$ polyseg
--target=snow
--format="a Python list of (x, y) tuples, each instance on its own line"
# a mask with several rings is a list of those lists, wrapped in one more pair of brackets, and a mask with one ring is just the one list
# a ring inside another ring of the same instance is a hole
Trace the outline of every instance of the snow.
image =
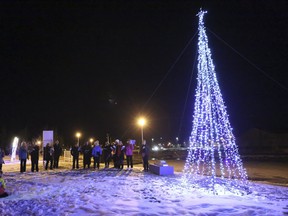
[(78, 215), (139, 215), (143, 216), (148, 215), (233, 215), (269, 215), (274, 216), (288, 214), (288, 187), (256, 182), (251, 182), (252, 193), (244, 196), (239, 196), (231, 194), (219, 195), (208, 194), (201, 190), (193, 188), (189, 185), (185, 187), (181, 181), (182, 172), (176, 171), (174, 175), (164, 176), (155, 175), (149, 172), (143, 172), (141, 164), (137, 164), (132, 170), (117, 170), (113, 168), (104, 169), (102, 164), (100, 170), (86, 169), (70, 170), (71, 162), (60, 161), (60, 168), (56, 170), (43, 171), (42, 163), (40, 172), (30, 172), (30, 166), (28, 162), (26, 173), (19, 173), (19, 161), (11, 162), (7, 161), (3, 166), (4, 178), (7, 185), (6, 191), (10, 194), (8, 197), (0, 199), (0, 215), (52, 215)]

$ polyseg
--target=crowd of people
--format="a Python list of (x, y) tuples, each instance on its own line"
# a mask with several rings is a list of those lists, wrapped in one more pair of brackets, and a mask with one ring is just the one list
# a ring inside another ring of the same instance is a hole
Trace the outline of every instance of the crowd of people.
[[(128, 139), (125, 144), (116, 138), (115, 142), (110, 143), (106, 142), (102, 147), (99, 143), (99, 140), (96, 140), (92, 146), (88, 141), (81, 147), (77, 142), (71, 149), (72, 161), (72, 169), (79, 169), (79, 156), (81, 152), (83, 155), (83, 168), (90, 168), (91, 162), (92, 157), (93, 159), (93, 169), (99, 169), (100, 165), (100, 160), (102, 156), (104, 164), (104, 168), (109, 168), (112, 161), (113, 163), (113, 168), (122, 169), (124, 168), (124, 160), (126, 156), (126, 161), (127, 169), (129, 170), (133, 169), (133, 153), (135, 146), (135, 140)], [(142, 156), (143, 161), (143, 165), (144, 171), (148, 171), (149, 167), (148, 168), (149, 149), (146, 145), (146, 141), (144, 140), (142, 145), (140, 148), (140, 152)]]
[[(121, 140), (117, 139), (111, 143), (107, 142), (103, 145), (100, 144), (99, 140), (96, 140), (92, 145), (88, 141), (83, 145), (79, 147), (79, 143), (75, 143), (75, 145), (70, 148), (70, 152), (72, 157), (72, 169), (79, 169), (79, 157), (81, 153), (83, 156), (83, 168), (86, 169), (86, 168), (90, 169), (91, 163), (94, 169), (100, 169), (100, 162), (104, 162), (104, 168), (109, 168), (111, 163), (113, 163), (113, 167), (119, 169), (124, 169), (124, 161), (126, 157), (126, 164), (128, 170), (133, 169), (133, 154), (136, 142), (136, 140), (128, 139), (124, 145)], [(26, 172), (26, 163), (28, 159), (31, 159), (31, 172), (39, 172), (39, 156), (40, 148), (37, 142), (31, 142), (22, 141), (18, 150), (18, 154), (20, 163), (20, 173)], [(43, 149), (43, 156), (44, 166), (45, 170), (52, 169), (50, 170), (59, 168), (59, 159), (63, 152), (62, 146), (60, 145), (59, 140), (56, 140), (54, 144), (50, 143), (46, 143)], [(143, 161), (143, 165), (144, 171), (148, 171), (149, 167), (148, 166), (149, 149), (146, 145), (146, 141), (144, 139), (140, 149), (140, 153), (142, 157)], [(5, 153), (0, 147), (0, 171), (2, 171), (2, 164), (5, 164), (4, 159)]]
[[(113, 168), (121, 170), (124, 168), (124, 159), (126, 158), (127, 171), (133, 169), (133, 153), (135, 146), (135, 140), (128, 139), (125, 144), (117, 138), (113, 143), (106, 142), (102, 147), (97, 139), (92, 146), (88, 141), (81, 147), (77, 142), (70, 150), (72, 158), (72, 169), (79, 169), (79, 155), (83, 153), (83, 169), (90, 169), (91, 163), (93, 157), (93, 168), (99, 170), (100, 166), (101, 158), (104, 163), (104, 169), (110, 168), (110, 163), (113, 162)], [(39, 154), (40, 150), (39, 146), (36, 142), (28, 143), (24, 141), (20, 145), (18, 153), (20, 164), (20, 172), (22, 173), (26, 172), (26, 165), (27, 159), (31, 158), (31, 172), (39, 172)], [(45, 170), (51, 169), (55, 169), (59, 168), (59, 160), (62, 153), (62, 148), (58, 140), (54, 144), (50, 143), (46, 143), (43, 153), (43, 159), (45, 162)], [(2, 164), (5, 163), (4, 159), (5, 153), (0, 147), (0, 198), (8, 196), (7, 192), (5, 192), (5, 187), (6, 187), (4, 179), (2, 177)], [(142, 157), (144, 172), (149, 170), (148, 158), (149, 160), (149, 150), (144, 139), (140, 149), (140, 153)]]
[[(38, 172), (39, 170), (39, 150), (40, 152), (39, 146), (36, 142), (28, 143), (24, 141), (22, 141), (18, 153), (20, 164), (20, 171), (21, 173), (26, 172), (26, 162), (30, 155), (31, 161), (31, 172), (35, 172), (34, 171)], [(50, 169), (57, 168), (59, 167), (59, 159), (62, 153), (62, 148), (57, 139), (56, 141), (53, 145), (49, 143), (48, 142), (44, 148), (43, 160), (46, 161), (45, 168), (45, 170), (47, 170), (49, 166)]]

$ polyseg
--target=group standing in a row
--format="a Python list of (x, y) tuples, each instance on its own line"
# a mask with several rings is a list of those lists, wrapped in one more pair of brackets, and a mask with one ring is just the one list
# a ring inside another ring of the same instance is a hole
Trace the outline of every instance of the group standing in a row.
[[(113, 161), (113, 167), (119, 169), (124, 169), (124, 160), (126, 155), (127, 169), (133, 169), (133, 153), (135, 145), (135, 140), (127, 140), (125, 146), (122, 141), (117, 139), (112, 143), (106, 142), (102, 148), (97, 139), (94, 143), (94, 146), (91, 146), (89, 142), (87, 142), (81, 147), (76, 143), (71, 149), (71, 154), (73, 158), (72, 169), (79, 169), (79, 156), (80, 152), (83, 153), (83, 168), (90, 168), (91, 162), (91, 158), (93, 158), (93, 169), (99, 169), (100, 159), (103, 154), (103, 159), (105, 168), (109, 168), (110, 162)], [(149, 149), (146, 145), (145, 139), (140, 149), (141, 156), (142, 155), (144, 171), (148, 171), (148, 167)]]
[[(30, 154), (31, 160), (31, 172), (34, 172), (34, 169), (37, 173), (39, 170), (39, 147), (37, 143), (35, 142), (28, 146), (26, 142), (24, 141), (23, 141), (19, 149), (20, 170), (21, 173), (26, 172), (26, 162)], [(60, 145), (58, 139), (53, 145), (49, 143), (48, 142), (44, 148), (44, 158), (42, 158), (46, 161), (45, 168), (47, 170), (50, 163), (50, 169), (57, 168), (59, 167), (59, 159), (62, 153), (62, 148)]]
[(123, 145), (122, 141), (117, 139), (112, 143), (106, 142), (102, 148), (98, 140), (94, 141), (94, 146), (91, 146), (89, 142), (87, 142), (80, 148), (77, 142), (71, 149), (71, 154), (73, 158), (72, 169), (79, 168), (79, 152), (83, 153), (83, 168), (90, 168), (91, 158), (93, 158), (93, 169), (100, 169), (100, 161), (102, 154), (104, 159), (105, 168), (109, 168), (110, 162), (112, 160), (114, 164), (114, 168), (123, 169), (124, 161), (124, 155), (126, 155), (127, 163), (127, 168), (133, 168), (133, 157), (134, 144), (136, 143), (131, 140), (127, 141), (126, 145)]
[[(124, 160), (126, 155), (127, 169), (133, 169), (133, 153), (135, 146), (135, 140), (128, 139), (125, 146), (122, 141), (117, 139), (112, 143), (107, 142), (101, 147), (99, 140), (95, 141), (92, 147), (88, 141), (81, 147), (76, 143), (70, 150), (73, 160), (72, 165), (72, 169), (79, 168), (79, 156), (81, 152), (83, 155), (83, 168), (90, 168), (91, 162), (91, 158), (93, 158), (93, 169), (100, 169), (101, 156), (104, 163), (105, 168), (109, 168), (111, 160), (113, 163), (113, 167), (119, 169), (124, 169)], [(30, 155), (31, 159), (31, 172), (39, 172), (39, 147), (36, 142), (28, 143), (28, 144), (23, 140), (19, 149), (20, 171), (21, 173), (26, 172), (26, 163)], [(58, 140), (53, 144), (47, 143), (44, 149), (43, 160), (46, 161), (45, 166), (45, 170), (56, 168), (59, 168), (59, 159), (62, 153), (62, 148)], [(142, 157), (144, 171), (148, 171), (149, 148), (146, 145), (146, 141), (144, 140), (140, 148), (140, 153)], [(0, 148), (0, 172), (2, 169), (2, 165), (4, 162), (3, 158), (5, 153)]]

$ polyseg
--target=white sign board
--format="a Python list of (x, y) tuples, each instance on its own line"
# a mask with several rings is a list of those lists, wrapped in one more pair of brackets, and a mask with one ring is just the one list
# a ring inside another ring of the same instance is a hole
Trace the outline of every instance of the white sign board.
[(47, 143), (49, 143), (53, 145), (53, 131), (43, 131), (43, 148), (46, 147)]

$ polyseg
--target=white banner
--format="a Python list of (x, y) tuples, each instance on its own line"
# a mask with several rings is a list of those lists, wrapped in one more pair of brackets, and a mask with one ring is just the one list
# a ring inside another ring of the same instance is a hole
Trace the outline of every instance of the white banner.
[(43, 131), (43, 148), (46, 147), (47, 143), (51, 143), (49, 144), (53, 145), (53, 131)]

